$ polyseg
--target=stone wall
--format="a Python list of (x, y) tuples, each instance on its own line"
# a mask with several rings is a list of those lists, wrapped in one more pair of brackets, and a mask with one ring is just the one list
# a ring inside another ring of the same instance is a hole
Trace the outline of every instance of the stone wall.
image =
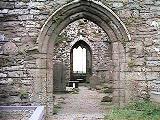
[[(153, 86), (152, 85), (152, 81), (155, 80), (159, 79), (159, 75), (160, 71), (159, 66), (159, 52), (160, 47), (159, 40), (160, 35), (159, 34), (159, 19), (160, 11), (158, 6), (160, 5), (159, 1), (153, 0), (145, 0), (141, 1), (129, 1), (128, 4), (123, 4), (123, 6), (119, 6), (119, 8), (117, 12), (116, 10), (117, 15), (122, 19), (130, 33), (132, 41), (126, 43), (126, 62), (128, 67), (122, 68), (126, 71), (125, 75), (126, 81), (133, 80), (131, 84), (135, 85), (135, 88), (130, 88), (135, 90), (136, 90), (135, 96), (141, 97), (145, 97), (146, 95), (146, 89), (152, 90)], [(137, 89), (136, 85), (137, 86), (138, 84), (139, 88)], [(159, 96), (157, 93), (157, 97)], [(148, 86), (149, 88), (145, 87)]]
[[(1, 89), (0, 94), (0, 104), (35, 104), (42, 104), (48, 100), (49, 105), (52, 100), (52, 88), (46, 88), (45, 84), (49, 86), (49, 83), (44, 84), (34, 84), (37, 79), (37, 74), (47, 75), (38, 71), (45, 70), (45, 66), (40, 66), (43, 68), (38, 68), (42, 63), (39, 62), (39, 59), (43, 59), (45, 62), (45, 53), (39, 53), (37, 46), (41, 44), (37, 42), (37, 38), (40, 33), (42, 27), (46, 22), (50, 15), (61, 6), (70, 1), (65, 0), (18, 0), (1, 0), (0, 3), (0, 61), (0, 85)], [(114, 87), (122, 90), (115, 90), (114, 92), (115, 96), (123, 96), (117, 100), (119, 101), (126, 102), (131, 99), (136, 99), (141, 96), (146, 97), (146, 90), (148, 89), (153, 101), (154, 100), (159, 101), (160, 95), (159, 87), (160, 61), (160, 15), (160, 2), (157, 0), (111, 0), (107, 1), (105, 0), (101, 0), (101, 2), (114, 11), (120, 18), (125, 25), (129, 32), (131, 39), (130, 41), (114, 41), (112, 44), (112, 64), (113, 70), (110, 72), (113, 76), (114, 83)], [(37, 90), (47, 91), (51, 90), (50, 97), (46, 100), (45, 96), (42, 96), (42, 92), (38, 93), (34, 92)], [(34, 97), (35, 93), (39, 95), (36, 95), (42, 97), (40, 98)], [(114, 28), (118, 27), (114, 24), (110, 23)], [(95, 53), (95, 57), (98, 54), (99, 53)], [(44, 81), (47, 79), (42, 77)], [(95, 61), (97, 61), (97, 57), (96, 57)], [(117, 82), (121, 80), (123, 82)]]
[[(36, 62), (37, 50), (37, 43), (36, 43), (38, 35), (40, 31), (40, 30), (47, 19), (54, 11), (67, 2), (67, 1), (60, 0), (62, 1), (33, 0), (35, 1), (25, 0), (21, 0), (19, 1), (15, 0), (9, 1), (5, 0), (1, 0), (0, 3), (0, 43), (1, 61), (4, 61), (0, 63), (1, 65), (2, 63), (0, 74), (0, 80), (1, 88), (2, 88), (0, 93), (2, 100), (0, 100), (0, 104), (16, 104), (18, 105), (19, 103), (24, 104), (32, 104), (36, 103), (35, 98), (33, 101), (34, 87), (34, 80), (36, 76), (35, 74), (37, 70)], [(20, 99), (20, 96), (23, 96), (23, 94), (27, 94), (28, 97), (24, 101)]]

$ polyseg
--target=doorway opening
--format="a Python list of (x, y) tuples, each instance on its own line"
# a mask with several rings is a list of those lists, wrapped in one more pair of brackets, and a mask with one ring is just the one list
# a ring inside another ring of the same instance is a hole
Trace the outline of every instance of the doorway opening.
[[(120, 77), (125, 73), (124, 69), (121, 69), (122, 62), (124, 62), (125, 56), (125, 43), (130, 40), (130, 36), (124, 24), (116, 14), (110, 9), (104, 5), (96, 1), (82, 0), (78, 0), (65, 5), (60, 8), (50, 16), (43, 26), (39, 35), (37, 39), (39, 54), (37, 58), (37, 62), (36, 62), (39, 69), (36, 75), (35, 84), (36, 85), (35, 89), (34, 96), (37, 102), (42, 104), (45, 105), (46, 109), (46, 114), (51, 116), (53, 108), (52, 110), (54, 100), (53, 97), (53, 90), (56, 85), (55, 84), (53, 80), (55, 72), (53, 69), (53, 64), (55, 63), (53, 60), (54, 55), (53, 52), (55, 48), (55, 45), (56, 39), (61, 31), (68, 25), (76, 20), (84, 18), (93, 22), (100, 26), (108, 35), (110, 39), (112, 46), (113, 49), (112, 54), (112, 62), (115, 66), (112, 71), (111, 71), (114, 83), (114, 94), (113, 92), (114, 103), (118, 103), (120, 104), (125, 102), (129, 97), (125, 97), (127, 92), (123, 83), (125, 83), (126, 78)], [(96, 72), (93, 68), (92, 73)], [(41, 99), (44, 98), (48, 98), (48, 97), (52, 99)], [(98, 55), (93, 53), (92, 55), (96, 55)]]

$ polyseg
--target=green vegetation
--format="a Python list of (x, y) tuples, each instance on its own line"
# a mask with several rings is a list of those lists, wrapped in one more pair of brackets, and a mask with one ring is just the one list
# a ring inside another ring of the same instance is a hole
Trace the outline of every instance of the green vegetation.
[(20, 96), (19, 94), (21, 101), (22, 99), (26, 99), (30, 96), (29, 95), (26, 91), (22, 90), (20, 92)]
[(6, 57), (7, 58), (2, 58), (1, 56), (0, 61), (0, 67), (6, 67), (10, 61), (9, 58), (9, 56), (8, 58)]
[(58, 113), (61, 108), (60, 104), (56, 104), (58, 105), (54, 105), (53, 109), (53, 113), (54, 115), (57, 114), (58, 114)]
[(66, 33), (65, 33), (58, 35), (58, 36), (55, 41), (55, 45), (57, 45), (63, 42), (64, 40), (65, 42), (68, 38)]
[(103, 93), (113, 93), (113, 88), (109, 87), (107, 88), (102, 89)]
[(110, 116), (106, 116), (105, 120), (160, 120), (160, 105), (152, 103), (153, 102), (147, 101), (137, 101), (139, 102), (135, 102), (131, 103), (128, 105), (122, 108), (113, 108), (110, 114), (108, 115)]
[(128, 63), (128, 67), (131, 68), (133, 68), (135, 65), (135, 61), (134, 60), (130, 60)]
[(113, 93), (113, 91), (114, 91), (112, 86), (109, 86), (109, 85), (105, 83), (105, 84), (100, 85), (103, 87), (101, 88), (100, 86), (100, 90), (102, 90), (99, 92), (104, 93)]

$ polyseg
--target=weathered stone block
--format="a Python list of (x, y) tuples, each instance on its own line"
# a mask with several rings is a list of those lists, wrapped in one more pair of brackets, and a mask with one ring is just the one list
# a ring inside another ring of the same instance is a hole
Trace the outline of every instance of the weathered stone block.
[(1, 73), (0, 72), (0, 77), (7, 77), (7, 74)]
[(141, 17), (146, 19), (152, 17), (150, 16), (154, 16), (154, 14), (150, 12), (140, 12), (140, 15)]
[(160, 66), (160, 61), (147, 61), (146, 64), (148, 66), (154, 67), (155, 66)]
[(120, 71), (123, 72), (123, 71), (127, 71), (127, 67), (128, 67), (127, 63), (120, 63)]
[(21, 103), (21, 100), (19, 96), (10, 96), (8, 100), (8, 101), (10, 104), (17, 103)]
[(155, 72), (159, 72), (160, 71), (160, 67), (152, 67), (152, 71)]
[(115, 53), (113, 53), (112, 56), (113, 60), (118, 60), (119, 58), (119, 54)]
[(160, 1), (155, 1), (155, 5), (160, 5)]
[(145, 80), (146, 79), (145, 76), (144, 72), (126, 72), (126, 80)]
[(12, 14), (17, 15), (28, 14), (29, 12), (29, 10), (25, 9), (16, 9), (12, 10), (9, 10), (8, 14), (11, 15)]
[(119, 53), (119, 48), (118, 50), (119, 46), (119, 43), (118, 42), (114, 42), (113, 44), (112, 42), (113, 49), (113, 53)]
[(122, 96), (120, 97), (125, 96), (125, 92), (124, 89), (114, 89), (113, 94), (113, 96), (118, 97), (119, 97)]
[(45, 3), (42, 1), (38, 1), (40, 2), (36, 1), (37, 2), (32, 1), (33, 2), (29, 2), (28, 6), (31, 10), (34, 9), (39, 9), (44, 8), (45, 10)]
[(151, 99), (151, 101), (153, 101), (159, 103), (160, 99), (160, 93), (155, 94), (157, 93), (151, 93), (151, 97), (150, 95)]
[(12, 78), (17, 77), (17, 78), (20, 77), (26, 77), (26, 76), (23, 71), (14, 71), (12, 72), (8, 72), (8, 77), (14, 77)]
[(113, 83), (113, 88), (116, 89), (120, 89), (124, 88), (125, 82), (125, 78), (124, 80), (120, 79), (122, 80), (114, 80)]
[(114, 71), (112, 74), (113, 80), (119, 80), (119, 72), (118, 71)]
[(132, 10), (132, 16), (135, 17), (139, 17), (140, 13), (139, 14), (139, 10)]
[(112, 97), (106, 96), (102, 98), (101, 102), (112, 102)]
[(113, 7), (117, 8), (122, 7), (123, 7), (123, 3), (119, 2), (118, 4), (118, 2), (114, 2), (113, 5)]
[(22, 15), (17, 17), (19, 18), (17, 19), (22, 20), (33, 20), (33, 15)]
[(12, 41), (19, 42), (21, 41), (21, 37), (17, 37), (15, 38), (11, 38), (14, 40)]
[(146, 76), (147, 80), (156, 80), (158, 77), (158, 72), (147, 72)]
[(145, 41), (144, 42), (145, 46), (150, 46), (154, 43), (153, 42), (152, 38), (145, 38)]
[(4, 44), (3, 47), (3, 53), (6, 54), (16, 54), (18, 52), (18, 48), (15, 43), (11, 42), (8, 42)]
[(6, 2), (0, 1), (0, 8), (5, 9), (13, 9), (14, 7), (14, 2)]
[(20, 93), (21, 92), (15, 91), (9, 91), (9, 95), (12, 96), (18, 96)]
[(145, 5), (146, 4), (150, 4), (148, 5), (153, 4), (154, 4), (154, 0), (144, 0)]
[(152, 11), (159, 11), (160, 10), (159, 6), (151, 6), (150, 9)]
[(34, 20), (46, 20), (48, 17), (48, 15), (34, 15)]
[(0, 41), (5, 41), (6, 39), (4, 34), (0, 33)]
[(31, 14), (35, 15), (40, 14), (40, 10), (35, 10), (31, 9), (30, 11), (30, 15)]
[(89, 78), (90, 84), (91, 87), (95, 88), (97, 84), (98, 86), (100, 83), (100, 78), (98, 76), (94, 75)]
[(4, 10), (0, 10), (0, 13), (5, 14), (7, 14), (9, 10), (10, 9), (2, 9)]
[(4, 67), (3, 68), (4, 71), (11, 71), (24, 70), (24, 68), (25, 70), (24, 65), (18, 65), (20, 66), (16, 66)]
[(27, 2), (15, 2), (15, 8), (22, 8), (20, 9), (24, 8), (28, 8), (28, 6)]

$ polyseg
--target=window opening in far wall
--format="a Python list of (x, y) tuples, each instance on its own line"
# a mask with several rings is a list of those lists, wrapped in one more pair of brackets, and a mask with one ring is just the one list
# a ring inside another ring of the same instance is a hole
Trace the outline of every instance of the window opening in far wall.
[(81, 47), (80, 45), (78, 48), (74, 48), (73, 51), (73, 73), (86, 73), (86, 49)]

